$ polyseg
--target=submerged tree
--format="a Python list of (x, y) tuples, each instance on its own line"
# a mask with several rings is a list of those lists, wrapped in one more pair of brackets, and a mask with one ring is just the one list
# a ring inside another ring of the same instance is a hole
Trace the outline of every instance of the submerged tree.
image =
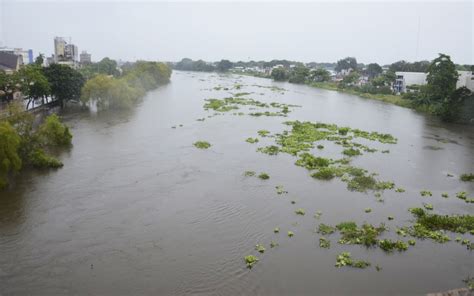
[(85, 80), (83, 76), (77, 71), (65, 65), (54, 64), (48, 67), (43, 68), (44, 73), (48, 80), (51, 86), (51, 94), (55, 99), (60, 101), (62, 106), (64, 107), (66, 102), (72, 100), (79, 100), (81, 94), (81, 90), (84, 84)]

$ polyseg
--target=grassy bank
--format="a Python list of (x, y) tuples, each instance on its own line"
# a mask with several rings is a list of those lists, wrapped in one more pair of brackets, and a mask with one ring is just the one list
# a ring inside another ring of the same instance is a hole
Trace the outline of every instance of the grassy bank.
[(333, 82), (312, 82), (307, 85), (318, 88), (337, 91), (341, 92), (356, 95), (365, 98), (377, 100), (397, 105), (403, 107), (414, 109), (417, 109), (419, 111), (427, 112), (429, 110), (419, 110), (412, 105), (410, 101), (402, 98), (403, 97), (391, 94), (373, 94), (360, 92), (355, 90), (349, 89), (338, 88), (337, 83)]

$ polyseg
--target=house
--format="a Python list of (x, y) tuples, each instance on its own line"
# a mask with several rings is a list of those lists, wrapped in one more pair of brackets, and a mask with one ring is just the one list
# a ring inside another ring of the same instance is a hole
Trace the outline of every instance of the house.
[[(394, 91), (398, 93), (403, 93), (407, 92), (407, 87), (414, 85), (423, 85), (427, 84), (427, 77), (428, 73), (420, 72), (395, 72), (396, 76), (396, 80), (393, 86)], [(474, 76), (472, 71), (458, 71), (459, 76), (457, 81), (456, 88), (467, 87), (469, 90), (474, 91)]]
[(12, 74), (13, 72), (18, 71), (23, 64), (22, 56), (20, 55), (16, 55), (11, 53), (5, 52), (1, 52), (0, 50), (0, 70), (4, 71), (8, 74)]

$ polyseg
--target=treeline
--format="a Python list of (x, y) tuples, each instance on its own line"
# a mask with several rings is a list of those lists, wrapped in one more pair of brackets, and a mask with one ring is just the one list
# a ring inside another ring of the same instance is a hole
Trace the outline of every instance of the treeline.
[(102, 74), (97, 75), (87, 81), (82, 89), (81, 101), (84, 105), (95, 104), (100, 109), (124, 109), (129, 108), (141, 98), (145, 95), (147, 91), (154, 89), (161, 85), (169, 82), (171, 74), (171, 70), (166, 64), (157, 62), (146, 62), (140, 61), (128, 67), (123, 71), (122, 75), (118, 77)]

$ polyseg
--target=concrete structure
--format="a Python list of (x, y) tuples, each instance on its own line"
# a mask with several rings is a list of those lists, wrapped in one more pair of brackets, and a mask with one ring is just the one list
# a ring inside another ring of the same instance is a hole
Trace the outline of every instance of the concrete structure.
[(83, 64), (88, 64), (92, 63), (91, 58), (91, 54), (87, 53), (87, 51), (82, 51), (80, 55), (80, 63)]
[(60, 64), (67, 65), (74, 68), (78, 68), (78, 48), (75, 44), (67, 43), (63, 37), (55, 37), (54, 42), (54, 51), (55, 49), (54, 58), (54, 62)]
[(21, 48), (16, 48), (0, 47), (0, 52), (4, 52), (8, 53), (22, 56), (23, 65), (24, 64), (30, 64), (34, 62), (33, 53), (32, 49), (24, 50)]
[(63, 37), (55, 37), (54, 42), (54, 52), (55, 62), (57, 62), (63, 60), (65, 57), (65, 48), (67, 43), (66, 42)]
[(78, 53), (78, 48), (76, 45), (72, 44), (66, 44), (64, 51), (64, 57), (66, 61), (73, 61), (77, 62), (79, 54)]
[(18, 55), (6, 52), (1, 52), (0, 50), (0, 70), (4, 71), (8, 74), (12, 74), (13, 72), (18, 71), (23, 64), (23, 57), (20, 55)]
[[(407, 87), (413, 85), (423, 85), (427, 84), (427, 77), (428, 73), (418, 72), (396, 72), (396, 80), (393, 86), (394, 91), (398, 93), (403, 93), (407, 92)], [(456, 86), (457, 88), (466, 87), (472, 91), (474, 91), (474, 74), (470, 71), (458, 71), (459, 77)]]

